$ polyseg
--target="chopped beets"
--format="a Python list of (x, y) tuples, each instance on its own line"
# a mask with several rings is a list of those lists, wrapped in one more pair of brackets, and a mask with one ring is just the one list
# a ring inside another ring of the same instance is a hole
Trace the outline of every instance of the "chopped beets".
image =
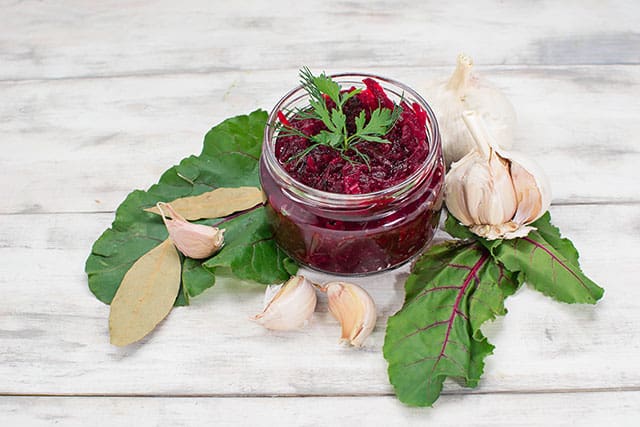
[(358, 194), (371, 192), (369, 189), (371, 180), (367, 177), (369, 171), (366, 165), (346, 163), (343, 167), (342, 172), (344, 177), (343, 182), (344, 183), (343, 190), (344, 194)]
[(412, 107), (414, 111), (419, 119), (421, 124), (426, 127), (427, 116), (426, 112), (419, 104), (414, 102), (412, 105)]
[(310, 172), (317, 172), (318, 168), (317, 169), (316, 163), (313, 157), (311, 156), (307, 156), (306, 160), (307, 168), (309, 171)]
[(370, 116), (370, 110), (364, 106), (368, 105), (362, 101), (359, 97), (364, 92), (362, 92), (347, 102), (343, 107), (343, 111), (347, 118), (347, 131), (351, 134), (356, 130), (355, 121), (355, 117), (361, 112), (359, 111), (365, 110), (366, 115), (366, 119), (369, 120)]
[[(276, 157), (282, 162), (290, 166), (297, 164), (297, 159), (294, 157), (308, 147), (308, 140), (300, 136), (287, 134), (287, 136), (280, 136), (277, 140), (275, 150)], [(290, 122), (290, 127), (309, 136), (314, 135), (326, 128), (320, 120), (311, 119), (303, 120), (298, 120), (294, 117)], [(290, 174), (291, 172), (287, 169)]]
[[(390, 109), (394, 109), (394, 104), (387, 96), (380, 84), (371, 78), (367, 78), (362, 81), (367, 86), (367, 90), (371, 92), (376, 100), (376, 102), (379, 106)], [(378, 107), (378, 105), (372, 107), (374, 109)]]
[(372, 111), (378, 107), (378, 102), (374, 94), (369, 90), (364, 90), (355, 97), (360, 101), (361, 105), (365, 106), (369, 112)]
[(322, 94), (322, 96), (328, 108), (331, 109), (335, 108), (336, 106), (335, 102), (327, 95), (326, 94)]
[[(425, 126), (427, 117), (425, 112), (416, 102), (410, 107), (405, 101), (401, 105), (403, 111), (395, 125), (384, 137), (392, 143), (362, 142), (357, 145), (358, 150), (369, 158), (369, 166), (365, 165), (360, 157), (351, 150), (343, 154), (331, 147), (320, 145), (301, 158), (301, 153), (311, 145), (309, 139), (294, 133), (300, 132), (310, 136), (314, 135), (327, 128), (320, 120), (304, 118), (295, 115), (288, 120), (279, 112), (278, 117), (285, 127), (293, 130), (277, 138), (275, 152), (277, 158), (283, 167), (293, 178), (306, 185), (323, 191), (347, 194), (358, 194), (374, 192), (397, 184), (405, 180), (423, 164), (429, 151)], [(366, 89), (348, 101), (343, 109), (347, 118), (347, 130), (351, 133), (355, 131), (355, 117), (364, 109), (368, 121), (372, 111), (380, 106), (391, 109), (395, 107), (382, 88), (375, 80), (363, 79)], [(330, 100), (326, 100), (328, 107), (333, 109), (336, 105)]]

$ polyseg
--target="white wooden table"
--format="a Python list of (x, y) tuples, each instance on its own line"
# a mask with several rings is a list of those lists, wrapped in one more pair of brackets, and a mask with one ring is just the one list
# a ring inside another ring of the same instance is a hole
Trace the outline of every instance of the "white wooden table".
[[(640, 139), (640, 4), (636, 1), (506, 1), (447, 2), (269, 1), (46, 2), (1, 0), (0, 5), (0, 329), (0, 426), (44, 425), (360, 425), (637, 425), (640, 408)], [(543, 163), (554, 187), (553, 221), (577, 244), (584, 271), (607, 290), (597, 307), (560, 305), (525, 287), (508, 301), (509, 314), (484, 328), (496, 348), (479, 387), (469, 391), (450, 381), (433, 409), (406, 408), (394, 398), (381, 352), (386, 318), (400, 308), (407, 269), (355, 280), (368, 288), (379, 306), (379, 325), (364, 349), (355, 350), (337, 345), (339, 329), (322, 299), (311, 328), (295, 333), (270, 333), (246, 319), (261, 308), (262, 285), (223, 281), (184, 308), (175, 309), (164, 323), (140, 344), (120, 349), (108, 344), (108, 309), (88, 291), (83, 266), (93, 242), (112, 222), (115, 208), (133, 188), (148, 188), (171, 165), (200, 150), (203, 133), (224, 118), (271, 106), (295, 83), (299, 66), (328, 71), (367, 71), (393, 77), (419, 90), (432, 78), (448, 75), (460, 50), (475, 58), (478, 69), (509, 95), (519, 115), (518, 147)]]

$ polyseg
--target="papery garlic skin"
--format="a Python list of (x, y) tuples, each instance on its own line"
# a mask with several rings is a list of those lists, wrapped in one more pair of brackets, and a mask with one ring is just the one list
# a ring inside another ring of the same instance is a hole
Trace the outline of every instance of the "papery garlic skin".
[(511, 148), (516, 122), (516, 113), (511, 103), (501, 91), (472, 71), (473, 62), (469, 56), (462, 54), (458, 56), (456, 69), (449, 79), (431, 84), (424, 91), (425, 98), (435, 112), (441, 135), (444, 156), (447, 167), (453, 162), (459, 160), (465, 155), (474, 149), (475, 144), (462, 119), (462, 112), (466, 110), (475, 110), (482, 116), (499, 146), (503, 148)]
[(528, 224), (537, 220), (547, 211), (551, 203), (551, 187), (547, 176), (538, 163), (520, 153), (510, 151), (500, 150), (499, 154), (511, 160), (511, 173), (514, 182), (514, 186), (518, 200), (518, 209), (514, 217), (514, 222), (522, 224)]
[(341, 324), (342, 329), (341, 340), (349, 343), (354, 346), (361, 346), (374, 329), (377, 318), (375, 303), (369, 294), (359, 286), (354, 284), (336, 281), (325, 284), (321, 289), (327, 293), (329, 309), (332, 314)]
[(463, 118), (476, 145), (473, 150), (457, 162), (453, 163), (445, 179), (445, 201), (448, 211), (474, 233), (489, 240), (523, 237), (535, 228), (528, 225), (542, 216), (550, 207), (551, 193), (547, 178), (539, 167), (532, 161), (517, 153), (509, 153), (500, 149), (485, 125), (481, 116), (476, 111), (465, 111)]
[(250, 319), (268, 329), (285, 331), (299, 329), (305, 326), (309, 322), (317, 304), (317, 298), (315, 289), (313, 285), (309, 280), (302, 276), (294, 276), (286, 282), (280, 285), (272, 285), (268, 287), (265, 293), (265, 307), (263, 312)]
[[(201, 224), (197, 224), (191, 223), (174, 210), (170, 204), (159, 202), (157, 206), (162, 216), (163, 221), (169, 233), (170, 238), (181, 253), (190, 258), (197, 259), (202, 259), (210, 257), (221, 249), (224, 243), (224, 230)], [(170, 217), (165, 215), (164, 208), (168, 211)]]

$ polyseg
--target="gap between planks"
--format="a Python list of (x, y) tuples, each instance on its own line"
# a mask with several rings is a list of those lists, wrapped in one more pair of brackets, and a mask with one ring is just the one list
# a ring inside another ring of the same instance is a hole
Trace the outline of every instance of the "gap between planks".
[[(317, 398), (384, 397), (393, 397), (394, 393), (343, 393), (321, 394), (309, 393), (305, 394), (285, 393), (258, 393), (254, 394), (232, 393), (197, 393), (175, 394), (151, 393), (70, 393), (49, 394), (45, 393), (0, 393), (0, 397), (36, 397), (59, 398), (175, 398), (179, 399), (196, 398), (227, 398), (231, 399), (240, 398)], [(476, 391), (471, 390), (443, 391), (441, 396), (488, 395), (536, 395), (559, 394), (602, 393), (640, 392), (640, 386), (629, 386), (631, 387), (593, 388), (534, 389), (528, 390), (510, 390)]]
[[(551, 203), (551, 207), (577, 206), (635, 206), (640, 205), (640, 200), (613, 200), (609, 201), (605, 200), (589, 201), (582, 201), (572, 202), (560, 200), (560, 201)], [(110, 214), (115, 214), (116, 210), (98, 210), (94, 211), (28, 211), (6, 212), (0, 212), (0, 216), (44, 215), (87, 215)]]
[[(0, 78), (0, 84), (10, 84), (39, 83), (61, 81), (86, 80), (121, 79), (147, 77), (151, 78), (160, 77), (199, 75), (203, 75), (219, 73), (240, 73), (263, 72), (290, 71), (292, 67), (278, 68), (265, 68), (257, 69), (215, 67), (200, 69), (179, 69), (168, 71), (143, 70), (138, 72), (76, 75), (57, 77), (25, 78)], [(482, 63), (475, 64), (478, 69), (485, 70), (489, 69), (500, 70), (520, 70), (524, 69), (539, 70), (547, 69), (551, 70), (577, 68), (627, 67), (639, 67), (640, 62), (612, 62), (603, 64), (595, 63), (578, 63), (551, 65), (547, 64), (528, 64), (524, 63), (518, 64)], [(436, 65), (432, 66), (418, 65), (404, 65), (401, 67), (410, 70), (419, 69), (439, 70), (449, 72), (455, 68), (455, 63), (448, 65)], [(398, 65), (358, 65), (358, 69), (369, 68), (378, 70), (397, 69)]]

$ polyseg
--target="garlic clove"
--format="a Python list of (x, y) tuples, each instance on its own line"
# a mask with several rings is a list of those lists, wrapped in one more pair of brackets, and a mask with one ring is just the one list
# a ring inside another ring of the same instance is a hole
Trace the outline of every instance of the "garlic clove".
[[(224, 230), (201, 224), (196, 224), (188, 222), (181, 215), (176, 212), (170, 204), (159, 202), (156, 206), (160, 212), (171, 239), (180, 252), (189, 258), (198, 259), (208, 258), (220, 250), (224, 243)], [(166, 216), (163, 208), (169, 212), (170, 217)]]
[(518, 209), (513, 220), (519, 224), (528, 224), (540, 218), (550, 207), (552, 195), (550, 183), (547, 176), (539, 164), (532, 159), (524, 156), (520, 153), (511, 151), (511, 152), (501, 150), (501, 155), (507, 158), (511, 161), (511, 173), (515, 188), (518, 195)]
[(511, 166), (511, 172), (514, 186), (516, 191), (518, 202), (518, 208), (514, 217), (514, 222), (521, 224), (529, 223), (533, 221), (541, 211), (542, 205), (542, 200), (541, 193), (535, 181), (535, 177), (519, 164), (514, 162)]
[(341, 324), (342, 330), (341, 341), (345, 341), (354, 346), (361, 346), (374, 329), (377, 317), (375, 303), (369, 294), (362, 288), (354, 284), (343, 282), (331, 282), (322, 286), (321, 290), (327, 293), (329, 309), (332, 314)]
[(466, 188), (467, 184), (466, 171), (474, 162), (475, 151), (453, 164), (450, 170), (445, 177), (445, 184), (444, 197), (447, 208), (463, 225), (469, 226), (474, 224), (474, 219), (467, 208), (470, 204), (466, 197), (467, 193)]
[[(466, 169), (451, 169), (452, 172), (459, 172), (460, 175), (453, 174), (446, 181), (445, 201), (449, 212), (459, 220), (462, 224), (470, 227), (480, 225), (484, 226), (474, 228), (476, 233), (485, 237), (485, 233), (510, 220), (515, 210), (515, 194), (509, 182), (497, 179), (496, 184), (491, 183), (492, 175), (488, 172), (486, 163), (479, 162), (471, 165)], [(455, 176), (464, 176), (461, 179)]]
[(465, 171), (466, 184), (464, 188), (469, 214), (475, 219), (474, 223), (495, 225), (503, 223), (511, 219), (516, 209), (516, 196), (510, 176), (508, 164), (496, 155), (492, 155), (488, 160), (477, 157), (475, 162)]
[(272, 285), (268, 287), (265, 293), (265, 307), (263, 311), (250, 319), (268, 329), (275, 330), (293, 330), (302, 328), (308, 323), (316, 307), (317, 298), (314, 286), (309, 280), (302, 276), (294, 276), (284, 283), (280, 285)]

